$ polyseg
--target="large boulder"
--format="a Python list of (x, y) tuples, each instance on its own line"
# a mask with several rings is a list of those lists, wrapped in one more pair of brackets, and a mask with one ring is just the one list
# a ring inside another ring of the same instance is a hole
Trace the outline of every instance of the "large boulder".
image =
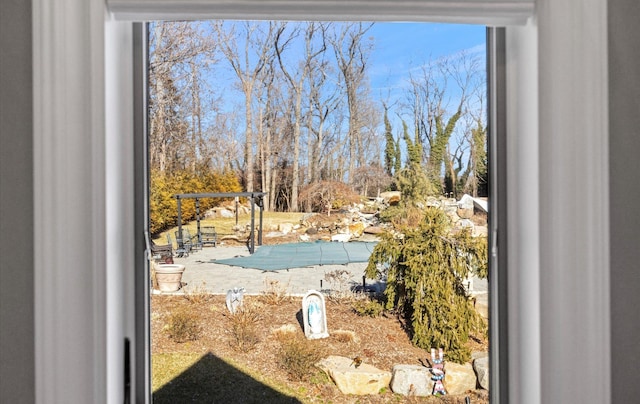
[(235, 213), (233, 211), (226, 209), (222, 208), (215, 211), (217, 212), (217, 216), (216, 217), (228, 218), (232, 218), (235, 217)]
[(457, 202), (458, 207), (457, 212), (458, 216), (463, 219), (472, 219), (474, 212), (474, 199), (470, 195), (466, 194)]
[(387, 191), (389, 192), (384, 192), (380, 194), (380, 196), (384, 201), (386, 203), (389, 205), (396, 205), (400, 202), (401, 198), (401, 192), (399, 191)]
[(445, 386), (447, 393), (452, 395), (463, 394), (469, 390), (475, 390), (476, 388), (477, 380), (476, 375), (472, 366), (469, 362), (462, 365), (451, 362), (447, 362), (445, 366)]
[(393, 366), (393, 374), (390, 387), (394, 393), (409, 396), (428, 396), (432, 394), (433, 390), (434, 382), (431, 378), (431, 374), (427, 368), (423, 366), (413, 365), (405, 365), (401, 364)]
[(344, 394), (365, 395), (378, 394), (384, 388), (388, 387), (391, 377), (391, 372), (381, 370), (369, 364), (363, 363), (356, 367), (353, 359), (339, 356), (330, 356), (318, 362), (317, 366), (329, 375), (339, 389)]
[(213, 208), (208, 210), (205, 214), (205, 218), (230, 218), (235, 217), (235, 213), (234, 212), (223, 207), (215, 207)]

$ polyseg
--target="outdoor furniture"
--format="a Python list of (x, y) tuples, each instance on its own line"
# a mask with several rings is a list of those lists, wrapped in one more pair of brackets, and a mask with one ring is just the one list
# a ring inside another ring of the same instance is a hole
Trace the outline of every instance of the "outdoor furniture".
[(192, 236), (187, 228), (182, 228), (182, 237), (180, 237), (180, 231), (175, 231), (176, 242), (178, 247), (176, 251), (179, 257), (186, 256), (198, 247), (197, 241), (197, 237)]
[(151, 254), (151, 258), (157, 262), (166, 263), (173, 263), (173, 249), (171, 243), (164, 245), (159, 245), (155, 243), (151, 238), (149, 244)]
[(199, 249), (202, 247), (198, 240), (197, 234), (193, 235), (190, 232), (188, 228), (184, 228), (182, 229), (183, 233), (183, 240), (190, 250), (190, 251)]
[[(183, 243), (183, 238), (179, 237), (179, 232), (175, 232), (176, 241), (177, 249), (176, 247), (175, 253), (177, 257), (187, 257), (189, 254), (190, 250), (189, 245), (185, 245), (184, 241)], [(168, 239), (170, 239), (170, 235), (167, 235)]]
[(203, 226), (200, 233), (201, 237), (201, 245), (204, 246), (209, 244), (214, 246), (215, 248), (217, 244), (217, 234), (216, 230), (214, 226)]

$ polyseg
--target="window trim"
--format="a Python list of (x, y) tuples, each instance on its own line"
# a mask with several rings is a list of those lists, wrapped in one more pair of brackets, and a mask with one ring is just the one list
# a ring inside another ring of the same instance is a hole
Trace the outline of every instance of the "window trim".
[(194, 19), (267, 19), (296, 20), (391, 21), (443, 22), (502, 26), (507, 25), (524, 25), (534, 12), (534, 0), (529, 0), (387, 0), (354, 0), (338, 2), (334, 0), (246, 0), (237, 1), (217, 0), (182, 0), (178, 2), (170, 2), (163, 0), (107, 0), (108, 7), (116, 19), (134, 21)]
[[(575, 401), (610, 402), (609, 267), (607, 63), (606, 0), (538, 0), (534, 19), (527, 27), (510, 26), (506, 29), (508, 124), (519, 135), (508, 137), (508, 206), (527, 202), (539, 216), (533, 219), (521, 210), (510, 210), (508, 244), (510, 272), (508, 317), (509, 337), (510, 369), (509, 401), (521, 403)], [(116, 21), (100, 0), (33, 0), (34, 79), (34, 212), (36, 397), (38, 402), (121, 402), (123, 336), (133, 336), (134, 319), (127, 308), (132, 301), (132, 277), (135, 264), (133, 235), (126, 232), (135, 210), (130, 175), (107, 163), (112, 158), (133, 168), (132, 116), (120, 106), (131, 79), (131, 55), (122, 54), (114, 60), (111, 56), (131, 45), (131, 22)], [(540, 107), (520, 103), (533, 87), (538, 94)], [(532, 202), (524, 185), (528, 181), (538, 182), (538, 195)], [(540, 145), (536, 159), (528, 156), (527, 144)], [(580, 194), (587, 194), (581, 203), (567, 207), (567, 201)], [(538, 291), (528, 289), (528, 280), (539, 281)], [(511, 53), (519, 42), (528, 44), (524, 51)], [(522, 231), (525, 225), (533, 223), (533, 228)]]

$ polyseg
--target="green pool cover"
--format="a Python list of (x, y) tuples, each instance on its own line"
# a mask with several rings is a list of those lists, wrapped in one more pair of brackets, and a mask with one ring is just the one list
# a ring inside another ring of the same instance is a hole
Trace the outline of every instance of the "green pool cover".
[(264, 245), (259, 247), (253, 255), (244, 257), (237, 257), (228, 259), (216, 260), (216, 263), (271, 271), (320, 265), (346, 264), (356, 262), (367, 262), (376, 244), (375, 242), (336, 242), (318, 241), (314, 242), (291, 243), (275, 245)]

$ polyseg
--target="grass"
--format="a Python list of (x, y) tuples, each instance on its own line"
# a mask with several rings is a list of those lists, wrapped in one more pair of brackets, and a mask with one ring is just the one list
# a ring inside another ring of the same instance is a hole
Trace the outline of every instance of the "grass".
[[(263, 212), (263, 229), (266, 233), (268, 229), (281, 223), (299, 223), (305, 213), (271, 212)], [(218, 235), (224, 235), (235, 234), (234, 228), (236, 225), (236, 220), (234, 216), (231, 218), (213, 218), (201, 219), (200, 226), (214, 226)], [(166, 244), (167, 234), (171, 236), (172, 241), (175, 245), (175, 231), (177, 231), (177, 225), (158, 234), (155, 239), (158, 244)], [(197, 222), (194, 220), (189, 222), (183, 223), (183, 227), (188, 229), (192, 235), (197, 234)], [(251, 214), (244, 214), (238, 216), (238, 226), (243, 227), (251, 221)], [(255, 211), (255, 225), (259, 227), (259, 210)]]
[(230, 344), (234, 350), (241, 351), (247, 351), (251, 350), (257, 345), (260, 340), (257, 324), (260, 320), (259, 311), (256, 307), (250, 304), (244, 304), (234, 313), (226, 314), (228, 322), (227, 330), (231, 338)]
[[(154, 403), (209, 402), (263, 402), (296, 403), (301, 402), (295, 398), (297, 392), (284, 384), (278, 383), (240, 366), (230, 361), (219, 358), (210, 353), (203, 355), (179, 353), (152, 354), (152, 387)], [(241, 391), (242, 397), (237, 396)]]
[(323, 353), (316, 341), (311, 341), (299, 336), (295, 334), (283, 334), (280, 338), (280, 348), (277, 356), (278, 364), (287, 374), (290, 380), (299, 381), (305, 381), (315, 374), (319, 372), (315, 365), (322, 357)]

